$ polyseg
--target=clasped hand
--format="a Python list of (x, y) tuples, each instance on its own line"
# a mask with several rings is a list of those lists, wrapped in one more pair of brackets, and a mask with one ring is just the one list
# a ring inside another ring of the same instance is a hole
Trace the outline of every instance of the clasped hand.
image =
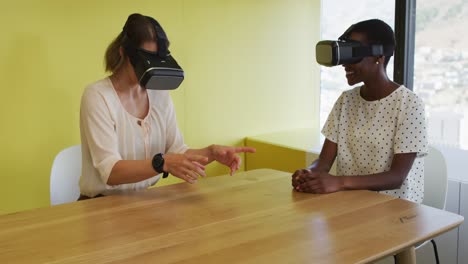
[(172, 174), (172, 175), (184, 180), (190, 183), (195, 183), (199, 176), (206, 176), (205, 172), (205, 168), (204, 164), (208, 163), (208, 158), (204, 156), (199, 155), (183, 154), (169, 153), (164, 155), (164, 161), (165, 159), (163, 170)]
[(339, 191), (343, 189), (343, 185), (341, 177), (331, 175), (328, 173), (323, 171), (319, 171), (312, 169), (301, 169), (294, 172), (292, 176), (292, 185), (295, 191), (304, 192), (320, 194), (330, 193)]

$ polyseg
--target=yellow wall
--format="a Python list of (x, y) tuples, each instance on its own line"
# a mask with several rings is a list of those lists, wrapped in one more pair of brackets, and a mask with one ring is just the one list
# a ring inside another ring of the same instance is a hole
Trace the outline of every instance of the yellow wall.
[[(129, 13), (138, 12), (156, 17), (162, 24), (172, 42), (171, 50), (187, 74), (182, 87), (172, 93), (178, 116), (178, 121), (188, 144), (194, 147), (202, 147), (212, 143), (242, 146), (244, 137), (288, 128), (318, 127), (319, 70), (314, 61), (314, 46), (319, 37), (319, 0), (224, 0), (98, 1), (91, 0), (71, 1), (50, 0), (38, 1), (2, 1), (0, 12), (0, 69), (1, 91), (0, 116), (0, 173), (3, 185), (0, 191), (0, 212), (10, 212), (49, 205), (49, 177), (52, 161), (60, 150), (71, 145), (79, 144), (79, 106), (81, 93), (86, 85), (105, 76), (103, 69), (103, 54), (108, 44), (120, 31)], [(210, 175), (224, 174), (226, 170), (218, 165), (212, 165), (207, 169)]]

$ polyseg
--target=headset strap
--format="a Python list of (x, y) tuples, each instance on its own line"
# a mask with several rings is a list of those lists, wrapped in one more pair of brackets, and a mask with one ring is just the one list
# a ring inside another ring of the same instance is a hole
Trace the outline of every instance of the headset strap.
[[(151, 23), (154, 27), (156, 32), (156, 39), (158, 47), (158, 51), (157, 53), (160, 58), (165, 58), (170, 55), (170, 51), (168, 49), (169, 41), (167, 36), (161, 25), (153, 18), (149, 16), (145, 16)], [(134, 49), (138, 48), (132, 46), (134, 45), (130, 44), (131, 47), (123, 47), (125, 48), (127, 52), (135, 52)], [(127, 27), (128, 19), (123, 28), (123, 33), (128, 37)]]
[(391, 45), (385, 45), (375, 44), (370, 46), (366, 46), (354, 47), (353, 50), (353, 56), (356, 57), (378, 56), (392, 56), (393, 54), (393, 46)]
[(156, 30), (157, 37), (158, 51), (158, 55), (162, 58), (164, 58), (171, 54), (170, 53), (168, 49), (169, 41), (167, 35), (157, 20), (149, 16), (145, 17), (150, 20)]
[[(365, 46), (357, 47), (353, 48), (353, 55), (356, 56), (362, 57), (371, 56), (391, 56), (393, 55), (393, 51), (395, 47), (392, 45), (373, 44), (369, 46)], [(350, 35), (353, 31), (355, 27), (355, 24), (352, 24), (338, 39), (341, 41), (355, 41), (353, 40), (349, 40)]]

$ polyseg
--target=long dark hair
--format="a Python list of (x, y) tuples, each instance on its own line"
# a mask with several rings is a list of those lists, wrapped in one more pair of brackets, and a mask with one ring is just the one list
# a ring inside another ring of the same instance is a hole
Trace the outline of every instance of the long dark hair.
[(156, 41), (156, 30), (151, 21), (147, 17), (137, 13), (129, 15), (122, 31), (109, 45), (106, 50), (105, 55), (105, 70), (109, 72), (114, 73), (119, 70), (124, 63), (126, 59), (125, 50), (123, 56), (120, 55), (120, 48), (128, 44), (132, 44), (133, 46), (137, 47), (141, 46), (144, 42), (151, 41)]

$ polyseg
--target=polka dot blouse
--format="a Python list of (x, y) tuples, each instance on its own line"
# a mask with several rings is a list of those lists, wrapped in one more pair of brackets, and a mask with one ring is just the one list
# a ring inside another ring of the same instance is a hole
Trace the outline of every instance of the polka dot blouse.
[(415, 94), (404, 86), (400, 87), (383, 99), (372, 101), (367, 101), (360, 96), (360, 87), (343, 92), (336, 102), (322, 130), (322, 134), (329, 140), (337, 144), (338, 148), (336, 160), (337, 164), (337, 175), (365, 175), (379, 173), (390, 170), (391, 165), (394, 154), (405, 153), (417, 153), (417, 156), (409, 173), (400, 189), (381, 191), (384, 193), (419, 203), (423, 201), (424, 189), (424, 167), (423, 158), (427, 153), (427, 142), (424, 106), (421, 99)]

